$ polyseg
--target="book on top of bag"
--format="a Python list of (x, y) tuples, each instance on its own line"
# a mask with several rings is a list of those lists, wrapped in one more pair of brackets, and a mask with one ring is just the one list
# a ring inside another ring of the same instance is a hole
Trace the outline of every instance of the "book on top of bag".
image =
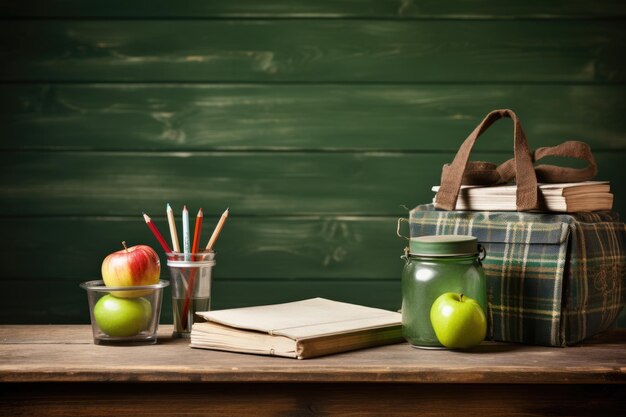
[[(587, 212), (611, 210), (613, 205), (613, 195), (610, 191), (610, 183), (606, 181), (586, 181), (582, 182), (543, 184), (539, 184), (539, 211), (556, 212)], [(517, 185), (508, 185), (486, 186), (465, 185), (461, 186), (455, 209), (462, 211), (516, 211), (516, 195)], [(440, 186), (434, 186), (431, 191), (438, 192)]]

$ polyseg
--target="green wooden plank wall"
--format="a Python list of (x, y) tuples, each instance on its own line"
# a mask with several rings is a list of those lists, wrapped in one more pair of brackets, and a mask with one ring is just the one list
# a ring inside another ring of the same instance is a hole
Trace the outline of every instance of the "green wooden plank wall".
[[(85, 295), (77, 283), (99, 277), (101, 259), (124, 241), (157, 245), (139, 214), (146, 210), (165, 231), (164, 204), (204, 209), (208, 229), (228, 205), (233, 213), (219, 242), (213, 306), (219, 308), (285, 301), (317, 295), (386, 308), (398, 308), (402, 242), (395, 234), (395, 222), (408, 208), (431, 200), (430, 186), (438, 182), (441, 164), (450, 161), (458, 145), (490, 109), (511, 107), (522, 117), (532, 149), (576, 138), (591, 143), (600, 166), (600, 178), (613, 181), (617, 211), (626, 212), (626, 184), (623, 160), (626, 153), (626, 4), (620, 1), (537, 1), (513, 2), (468, 0), (232, 1), (147, 2), (26, 0), (0, 3), (0, 123), (2, 127), (0, 163), (0, 247), (6, 258), (0, 276), (0, 323), (85, 323), (88, 318)], [(499, 162), (511, 156), (511, 122), (502, 122), (486, 133), (473, 158)], [(169, 301), (165, 300), (163, 322), (171, 321)]]

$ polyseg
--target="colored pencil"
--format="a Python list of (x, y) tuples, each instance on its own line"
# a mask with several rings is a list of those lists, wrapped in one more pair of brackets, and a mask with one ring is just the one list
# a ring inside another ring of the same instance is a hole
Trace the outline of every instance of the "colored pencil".
[(203, 215), (202, 208), (200, 208), (197, 214), (195, 225), (194, 233), (194, 237), (192, 247), (191, 253), (193, 254), (197, 253), (199, 249), (201, 230), (202, 229)]
[(151, 218), (145, 213), (143, 213), (143, 216), (146, 223), (149, 227), (156, 238), (159, 242), (166, 253), (170, 253), (172, 251), (171, 250), (167, 243), (157, 228), (151, 220)]
[(174, 215), (173, 211), (171, 207), (168, 202), (167, 207), (167, 215), (172, 243), (173, 250), (176, 252), (180, 252), (180, 247), (177, 232)]
[[(197, 273), (197, 269), (193, 267), (189, 274), (189, 281), (184, 302), (182, 307), (181, 322), (183, 329), (187, 327), (187, 316), (192, 293), (194, 291), (195, 283), (195, 278)], [(196, 219), (194, 234), (194, 238), (192, 247), (192, 261), (195, 260), (194, 255), (198, 252), (202, 226), (203, 216), (202, 209), (199, 209)]]
[(189, 213), (187, 208), (185, 204), (182, 213), (183, 235), (183, 245), (184, 257), (185, 261), (189, 261), (190, 245), (190, 241), (189, 218)]
[(223, 213), (214, 230), (206, 247), (207, 252), (208, 251), (212, 250), (227, 219), (229, 215), (229, 208), (227, 208)]

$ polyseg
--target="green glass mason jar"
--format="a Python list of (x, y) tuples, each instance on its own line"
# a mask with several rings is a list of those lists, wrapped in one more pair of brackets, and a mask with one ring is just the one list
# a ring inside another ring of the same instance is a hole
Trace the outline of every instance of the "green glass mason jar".
[(422, 348), (443, 348), (436, 336), (430, 320), (430, 312), (433, 302), (442, 294), (448, 292), (462, 293), (476, 300), (486, 314), (486, 281), (481, 262), (485, 256), (485, 251), (474, 236), (456, 235), (440, 235), (438, 236), (424, 236), (410, 239), (410, 246), (402, 257), (405, 261), (402, 277), (402, 320), (404, 336), (412, 346)]

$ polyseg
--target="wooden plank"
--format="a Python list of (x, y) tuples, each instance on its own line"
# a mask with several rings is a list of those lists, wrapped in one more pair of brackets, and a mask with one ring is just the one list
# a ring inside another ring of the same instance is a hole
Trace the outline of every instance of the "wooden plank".
[[(551, 85), (313, 85), (125, 84), (36, 84), (0, 86), (0, 123), (7, 134), (0, 145), (5, 150), (31, 149), (130, 150), (152, 149), (165, 150), (230, 150), (365, 149), (414, 151), (419, 150), (455, 151), (463, 140), (491, 109), (512, 107), (522, 120), (531, 148), (554, 145), (572, 139), (587, 141), (594, 150), (626, 149), (625, 86)], [(512, 125), (509, 120), (494, 125), (477, 144), (477, 149), (512, 152)]]
[[(178, 152), (5, 152), (0, 155), (0, 194), (5, 201), (0, 207), (0, 216), (96, 215), (124, 215), (137, 216), (144, 211), (150, 214), (162, 213), (166, 201), (181, 207), (183, 203), (195, 209), (203, 207), (208, 215), (220, 213), (229, 205), (235, 215), (351, 215), (398, 216), (406, 213), (401, 204), (409, 207), (432, 201), (431, 186), (439, 183), (441, 166), (453, 158), (453, 153), (385, 153), (381, 152), (349, 153), (236, 152), (232, 153)], [(626, 207), (626, 193), (620, 192), (623, 182), (621, 165), (624, 157), (624, 152), (596, 153), (600, 179), (612, 181), (616, 197), (615, 209), (619, 211)], [(510, 153), (473, 153), (473, 159), (498, 162), (508, 158)]]
[[(0, 326), (0, 345), (5, 344), (93, 344), (93, 336), (90, 327), (82, 324), (64, 325), (31, 325), (27, 327), (23, 325), (10, 325), (4, 324)], [(173, 325), (160, 325), (157, 332), (158, 338), (172, 337)], [(28, 329), (28, 335), (27, 333), (23, 330)]]
[(334, 416), (338, 417), (369, 416), (384, 416), (413, 417), (418, 412), (421, 417), (442, 417), (458, 415), (460, 407), (465, 417), (525, 416), (529, 417), (563, 415), (572, 416), (620, 416), (624, 406), (624, 387), (620, 385), (523, 385), (501, 384), (469, 385), (465, 384), (433, 385), (396, 384), (368, 382), (363, 384), (271, 384), (206, 384), (159, 384), (156, 396), (154, 384), (129, 383), (121, 384), (93, 384), (77, 383), (55, 384), (5, 384), (0, 395), (0, 413), (7, 415), (108, 417), (112, 415), (135, 415), (170, 416), (174, 413), (198, 416), (226, 417), (251, 415), (258, 416)]
[(29, 0), (18, 2), (0, 2), (0, 16), (21, 17), (110, 17), (154, 18), (261, 17), (296, 18), (352, 18), (356, 17), (407, 18), (534, 18), (609, 17), (626, 15), (626, 9), (623, 2), (616, 0), (597, 0), (592, 2), (581, 0), (568, 1), (564, 0), (546, 1), (533, 0), (508, 4), (493, 0), (456, 0), (452, 2), (444, 2), (433, 0), (408, 1), (394, 0), (366, 0), (336, 1), (330, 0), (304, 1), (271, 1), (245, 0), (236, 2), (225, 0), (172, 2), (168, 0), (154, 0), (148, 3), (140, 2), (124, 2), (117, 0), (99, 0), (87, 2), (76, 0), (50, 2), (45, 0)]
[[(400, 270), (397, 270), (397, 280), (341, 280), (311, 280), (267, 279), (249, 280), (225, 279), (216, 271), (212, 288), (211, 309), (218, 309), (279, 303), (316, 297), (320, 297), (397, 311), (401, 305), (400, 286)], [(8, 324), (75, 323), (89, 323), (89, 313), (86, 292), (77, 286), (80, 282), (99, 278), (91, 276), (71, 281), (65, 280), (39, 280), (3, 278), (3, 290), (0, 294), (0, 298), (3, 308), (0, 312), (0, 323)], [(172, 324), (172, 315), (170, 289), (165, 289), (161, 313), (161, 323)]]
[[(188, 348), (189, 340), (162, 338), (157, 345), (124, 347), (63, 343), (19, 343), (20, 333), (30, 340), (33, 330), (42, 331), (41, 338), (46, 339), (45, 328), (24, 326), (12, 337), (17, 343), (0, 344), (0, 358), (11, 358), (0, 362), (0, 381), (5, 382), (131, 382), (335, 382), (456, 383), (480, 384), (493, 383), (523, 384), (548, 383), (626, 383), (626, 371), (622, 365), (626, 359), (624, 332), (616, 332), (610, 340), (591, 341), (577, 347), (564, 349), (489, 342), (485, 342), (470, 352), (444, 351), (426, 351), (411, 348), (405, 343), (374, 348), (300, 361), (287, 358), (276, 358)], [(90, 331), (89, 326), (84, 326), (85, 338)]]
[(168, 81), (373, 82), (552, 82), (621, 83), (625, 81), (626, 32), (621, 21), (584, 20), (575, 22), (514, 20), (510, 21), (462, 21), (444, 20), (428, 21), (348, 20), (235, 20), (149, 21), (122, 20), (58, 21), (21, 20), (4, 22), (0, 27), (0, 58), (5, 63), (0, 68), (0, 81)]
[[(402, 213), (399, 204), (413, 205), (413, 201), (426, 202), (433, 198), (429, 185), (438, 183), (441, 165), (453, 157), (445, 154), (405, 154), (249, 153), (205, 153), (199, 152), (147, 153), (35, 152), (21, 153), (5, 152), (0, 157), (0, 193), (6, 201), (0, 208), (1, 215), (138, 215), (143, 211), (153, 215), (162, 213), (166, 201), (179, 207), (185, 204), (192, 208), (203, 207), (207, 215), (220, 213), (229, 205), (233, 215), (298, 214), (339, 213), (349, 215), (366, 214), (370, 215)], [(407, 176), (408, 169), (416, 179), (412, 182)]]
[[(227, 280), (235, 279), (278, 280), (319, 279), (325, 280), (346, 279), (399, 279), (400, 257), (406, 241), (396, 236), (396, 218), (317, 217), (269, 217), (240, 217), (232, 214), (216, 245), (217, 255), (216, 277)], [(5, 264), (2, 276), (16, 280), (62, 280), (72, 282), (99, 278), (101, 262), (108, 253), (122, 249), (120, 241), (125, 240), (129, 245), (148, 244), (161, 254), (163, 278), (169, 279), (169, 273), (162, 250), (139, 215), (132, 218), (28, 218), (0, 219), (0, 225), (4, 238), (0, 240), (0, 251), (12, 254)], [(205, 220), (204, 244), (218, 218), (207, 216)], [(155, 223), (170, 240), (167, 224), (164, 218), (154, 216)], [(33, 253), (37, 253), (38, 263), (31, 263)], [(178, 230), (181, 231), (180, 216), (177, 212)]]

